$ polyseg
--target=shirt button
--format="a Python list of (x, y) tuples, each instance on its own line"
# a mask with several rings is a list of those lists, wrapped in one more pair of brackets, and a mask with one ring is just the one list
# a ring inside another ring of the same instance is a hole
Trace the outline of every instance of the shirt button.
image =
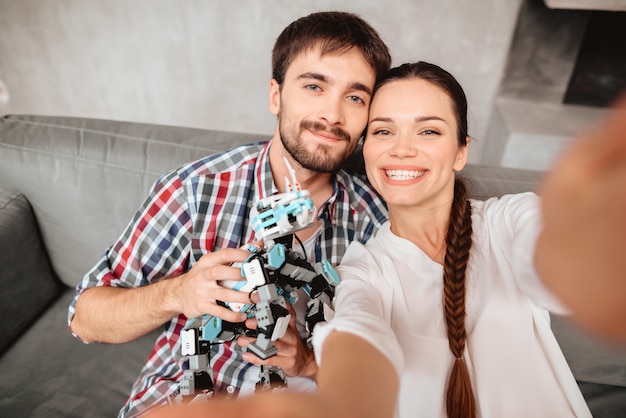
[(235, 388), (231, 385), (229, 385), (226, 389), (226, 390), (229, 394), (233, 394), (235, 392)]

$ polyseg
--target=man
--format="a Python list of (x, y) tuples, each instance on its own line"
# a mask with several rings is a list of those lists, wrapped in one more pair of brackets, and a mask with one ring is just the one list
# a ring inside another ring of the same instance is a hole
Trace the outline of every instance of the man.
[[(326, 259), (335, 264), (339, 263), (346, 247), (353, 240), (366, 241), (387, 217), (384, 205), (362, 179), (350, 175), (340, 168), (354, 150), (366, 124), (370, 99), (376, 80), (389, 69), (391, 60), (387, 47), (373, 28), (356, 15), (338, 12), (321, 12), (296, 20), (281, 33), (274, 46), (272, 60), (273, 71), (269, 95), (271, 112), (277, 116), (277, 128), (270, 142), (239, 147), (183, 166), (160, 179), (121, 237), (79, 284), (76, 296), (69, 309), (68, 321), (71, 331), (84, 342), (122, 343), (136, 339), (165, 324), (166, 325), (119, 416), (136, 416), (155, 406), (165, 404), (168, 398), (177, 393), (185, 365), (180, 352), (180, 333), (188, 318), (211, 314), (230, 322), (241, 322), (246, 315), (227, 309), (217, 301), (244, 303), (249, 302), (248, 294), (221, 287), (219, 280), (242, 280), (239, 270), (229, 264), (243, 261), (249, 253), (238, 248), (255, 239), (249, 219), (250, 208), (259, 199), (285, 189), (285, 179), (291, 177), (284, 159), (289, 161), (302, 188), (308, 190), (319, 213), (314, 228), (297, 232), (309, 259)], [(248, 361), (279, 367), (289, 376), (301, 376), (289, 380), (290, 387), (309, 388), (317, 370), (312, 353), (297, 334), (296, 324), (292, 322), (286, 335), (275, 343), (279, 351), (275, 357), (262, 361), (231, 342), (214, 346), (210, 359), (217, 392), (235, 394), (253, 391), (259, 369)], [(241, 345), (249, 343), (242, 337)]]

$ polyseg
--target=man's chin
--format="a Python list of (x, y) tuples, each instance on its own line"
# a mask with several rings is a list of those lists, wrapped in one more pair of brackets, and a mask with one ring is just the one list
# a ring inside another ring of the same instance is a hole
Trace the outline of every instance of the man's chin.
[(322, 141), (313, 140), (300, 136), (298, 140), (301, 142), (297, 143), (291, 144), (281, 136), (282, 143), (287, 151), (298, 164), (305, 169), (315, 172), (326, 173), (333, 173), (338, 171), (349, 157), (352, 151), (350, 141), (338, 141), (335, 143), (322, 143)]
[(318, 152), (309, 156), (311, 158), (306, 158), (299, 161), (303, 167), (309, 170), (324, 173), (334, 173), (340, 169), (347, 159), (336, 155), (320, 152)]

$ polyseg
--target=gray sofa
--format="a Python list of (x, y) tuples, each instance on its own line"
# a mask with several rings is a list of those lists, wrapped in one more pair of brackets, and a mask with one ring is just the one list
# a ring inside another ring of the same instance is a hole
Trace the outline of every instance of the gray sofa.
[[(159, 176), (183, 163), (239, 144), (264, 140), (266, 136), (177, 127), (77, 118), (32, 116), (5, 116), (0, 121), (0, 309), (2, 320), (0, 339), (0, 417), (113, 417), (117, 414), (152, 347), (155, 333), (134, 342), (121, 345), (83, 344), (70, 335), (66, 325), (67, 311), (76, 284), (126, 226), (152, 184)], [(594, 341), (561, 318), (554, 318), (553, 326), (568, 360), (596, 418), (626, 416), (626, 350)], [(512, 169), (472, 166), (464, 171), (473, 184), (473, 196), (485, 197), (536, 189), (542, 173)], [(351, 165), (358, 167), (357, 159)]]

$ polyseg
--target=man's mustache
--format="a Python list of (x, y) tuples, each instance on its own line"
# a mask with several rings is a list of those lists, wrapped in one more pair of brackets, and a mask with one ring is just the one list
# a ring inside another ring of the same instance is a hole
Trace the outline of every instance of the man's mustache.
[(338, 127), (330, 127), (320, 122), (303, 120), (300, 125), (301, 130), (307, 129), (308, 130), (329, 133), (334, 136), (338, 137), (347, 141), (350, 141), (350, 136), (347, 132), (342, 129)]

